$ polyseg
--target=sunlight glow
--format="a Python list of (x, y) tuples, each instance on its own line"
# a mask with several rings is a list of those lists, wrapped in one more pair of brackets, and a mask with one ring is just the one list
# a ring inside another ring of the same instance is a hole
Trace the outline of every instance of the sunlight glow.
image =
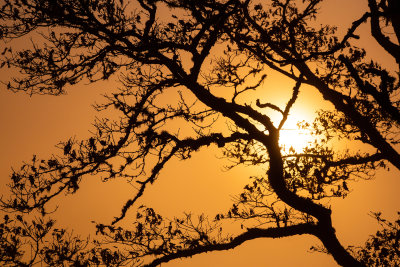
[(293, 149), (298, 153), (301, 153), (305, 147), (313, 141), (313, 138), (308, 131), (304, 129), (300, 129), (297, 124), (303, 120), (310, 121), (310, 119), (302, 116), (290, 117), (290, 115), (288, 119), (285, 123), (280, 133), (280, 137), (279, 142), (284, 152), (288, 152)]
[(297, 153), (302, 152), (305, 147), (312, 142), (312, 138), (309, 133), (304, 130), (303, 130), (296, 128), (285, 128), (281, 130), (280, 134), (280, 138), (279, 142), (284, 151), (288, 152), (291, 146)]

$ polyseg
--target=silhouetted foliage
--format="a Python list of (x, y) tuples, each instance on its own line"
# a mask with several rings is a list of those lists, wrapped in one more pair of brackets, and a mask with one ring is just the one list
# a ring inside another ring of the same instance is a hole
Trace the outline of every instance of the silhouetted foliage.
[[(369, 240), (364, 248), (354, 251), (347, 250), (338, 241), (331, 219), (331, 211), (324, 199), (347, 196), (352, 179), (372, 179), (377, 168), (384, 168), (389, 164), (400, 169), (400, 156), (395, 146), (399, 141), (399, 79), (397, 71), (386, 69), (368, 58), (365, 51), (351, 44), (361, 24), (368, 23), (374, 38), (400, 65), (400, 46), (399, 0), (368, 0), (369, 10), (350, 25), (346, 34), (339, 39), (335, 27), (318, 24), (318, 5), (323, 4), (323, 0), (275, 0), (256, 2), (237, 0), (142, 0), (132, 1), (114, 0), (4, 0), (0, 7), (0, 39), (6, 42), (19, 38), (31, 38), (32, 45), (16, 52), (11, 45), (4, 47), (0, 61), (1, 66), (18, 69), (22, 73), (7, 83), (8, 89), (33, 94), (63, 94), (65, 89), (82, 81), (93, 82), (118, 76), (122, 88), (111, 91), (104, 103), (96, 106), (97, 110), (116, 111), (120, 117), (116, 122), (109, 118), (96, 120), (96, 132), (89, 139), (80, 141), (72, 138), (59, 145), (60, 153), (48, 159), (34, 158), (11, 175), (10, 189), (12, 197), (0, 199), (3, 211), (18, 212), (15, 218), (6, 214), (0, 228), (0, 263), (15, 266), (23, 266), (43, 262), (50, 265), (86, 266), (103, 264), (109, 266), (128, 265), (155, 266), (164, 262), (205, 252), (230, 249), (254, 238), (274, 238), (305, 234), (315, 235), (338, 264), (345, 266), (384, 265), (398, 265), (398, 222), (392, 224), (376, 217), (385, 228)], [(118, 224), (150, 185), (154, 183), (165, 165), (174, 157), (187, 161), (197, 150), (211, 146), (220, 150), (233, 164), (259, 166), (267, 170), (264, 176), (253, 177), (242, 193), (236, 197), (231, 209), (210, 219), (204, 215), (196, 216), (187, 213), (183, 218), (165, 219), (149, 207), (139, 207), (133, 229), (122, 229)], [(128, 200), (112, 223), (96, 225), (99, 241), (86, 240), (53, 226), (54, 221), (41, 218), (48, 213), (48, 204), (61, 194), (75, 194), (86, 175), (95, 175), (106, 181), (120, 176), (139, 186), (135, 196)], [(304, 84), (310, 86), (334, 106), (334, 110), (320, 111), (314, 123), (302, 123), (303, 127), (311, 130), (316, 141), (302, 151), (284, 150), (279, 143), (279, 135)], [(269, 72), (276, 72), (293, 81), (292, 94), (284, 107), (256, 98)], [(333, 150), (332, 142), (359, 141), (375, 152)], [(236, 219), (242, 223), (243, 232), (235, 236), (223, 233), (223, 224)], [(185, 133), (180, 133), (171, 123), (180, 121)], [(21, 216), (39, 212), (37, 219), (31, 221)], [(278, 123), (271, 120), (271, 113), (281, 114)]]
[(358, 256), (363, 263), (369, 266), (400, 266), (400, 247), (399, 243), (400, 237), (400, 220), (398, 219), (394, 222), (390, 222), (382, 218), (380, 213), (373, 213), (374, 216), (378, 221), (381, 226), (381, 230), (377, 231), (375, 235), (370, 237), (370, 238), (366, 243), (365, 247), (358, 250)]

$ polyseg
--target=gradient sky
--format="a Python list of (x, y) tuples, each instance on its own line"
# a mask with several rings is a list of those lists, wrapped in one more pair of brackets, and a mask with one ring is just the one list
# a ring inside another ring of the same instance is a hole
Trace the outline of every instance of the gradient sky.
[[(50, 96), (28, 96), (22, 93), (15, 94), (7, 91), (4, 85), (0, 84), (0, 193), (5, 192), (12, 165), (16, 168), (24, 161), (29, 161), (34, 153), (40, 158), (45, 158), (58, 150), (53, 146), (71, 137), (82, 139), (90, 135), (89, 130), (96, 114), (91, 106), (96, 101), (102, 101), (101, 94), (107, 92), (108, 88), (116, 86), (113, 82), (88, 85), (79, 84), (70, 89), (66, 95), (56, 97)], [(213, 217), (217, 213), (227, 211), (231, 205), (231, 196), (240, 193), (252, 173), (259, 171), (252, 168), (241, 168), (226, 172), (221, 171), (226, 162), (217, 160), (218, 153), (213, 150), (202, 150), (186, 163), (175, 160), (168, 165), (156, 183), (146, 193), (141, 201), (165, 216), (179, 216), (187, 210), (197, 214), (204, 212)], [(361, 181), (354, 187), (354, 191), (346, 199), (336, 199), (331, 202), (333, 213), (333, 223), (337, 231), (339, 239), (344, 245), (361, 245), (377, 228), (376, 222), (367, 214), (371, 211), (382, 211), (385, 217), (394, 218), (399, 200), (398, 189), (400, 185), (397, 171), (379, 173), (374, 181)], [(317, 238), (301, 236), (278, 240), (264, 239), (248, 242), (237, 249), (225, 252), (210, 253), (183, 260), (177, 260), (162, 266), (333, 266), (337, 266), (332, 257), (323, 254), (306, 252), (313, 245), (319, 244)], [(77, 194), (59, 200), (59, 208), (56, 217), (61, 226), (66, 226), (83, 235), (92, 227), (92, 220), (108, 223), (118, 214), (124, 202), (134, 191), (131, 186), (121, 181), (114, 181), (103, 184), (93, 177), (88, 177)], [(338, 25), (340, 33), (344, 33), (353, 20), (358, 19), (366, 8), (367, 0), (328, 0), (321, 8), (323, 20), (315, 23), (328, 23)], [(291, 114), (301, 113), (311, 117), (315, 108), (327, 106), (312, 88), (303, 88), (300, 94), (304, 102), (297, 104)], [(362, 38), (358, 44), (367, 47), (368, 55), (379, 58), (390, 68), (394, 62), (370, 39)], [(293, 83), (284, 84), (271, 76), (265, 85), (276, 87), (283, 86), (291, 90)], [(0, 80), (5, 81), (10, 73), (0, 72)], [(368, 26), (363, 24), (361, 33), (368, 33)], [(281, 95), (268, 95), (268, 98), (280, 99)]]

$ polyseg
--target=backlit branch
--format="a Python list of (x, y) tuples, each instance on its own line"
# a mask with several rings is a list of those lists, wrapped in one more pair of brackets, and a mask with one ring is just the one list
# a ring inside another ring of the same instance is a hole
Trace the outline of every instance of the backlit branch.
[(180, 258), (189, 257), (202, 253), (210, 252), (215, 251), (220, 251), (232, 249), (242, 244), (247, 241), (259, 238), (280, 238), (290, 236), (300, 235), (307, 234), (314, 234), (315, 230), (314, 226), (310, 224), (300, 224), (286, 227), (278, 228), (263, 229), (257, 228), (248, 229), (245, 233), (239, 235), (233, 238), (230, 242), (218, 244), (212, 244), (188, 250), (179, 251), (173, 254), (167, 255), (157, 259), (150, 263), (143, 266), (158, 266), (159, 264), (168, 262), (174, 259)]

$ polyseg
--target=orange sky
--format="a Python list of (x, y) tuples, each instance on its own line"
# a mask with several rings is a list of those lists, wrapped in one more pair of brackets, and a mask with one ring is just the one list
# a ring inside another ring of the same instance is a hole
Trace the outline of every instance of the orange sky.
[[(78, 140), (88, 137), (95, 114), (90, 105), (103, 98), (99, 94), (107, 92), (108, 84), (100, 83), (90, 86), (79, 84), (70, 89), (67, 95), (57, 97), (47, 96), (31, 96), (7, 92), (4, 85), (0, 85), (0, 193), (5, 192), (11, 166), (18, 168), (22, 161), (29, 161), (35, 153), (42, 159), (57, 151), (54, 145), (74, 135)], [(184, 162), (175, 160), (168, 165), (156, 183), (146, 193), (142, 201), (162, 214), (170, 216), (179, 216), (185, 211), (196, 213), (204, 212), (213, 217), (216, 213), (227, 211), (231, 204), (231, 196), (240, 193), (251, 174), (258, 171), (253, 168), (241, 168), (226, 172), (221, 171), (226, 162), (217, 160), (219, 153), (213, 150), (201, 150), (192, 160)], [(359, 245), (377, 229), (375, 221), (367, 215), (371, 211), (383, 211), (385, 217), (394, 218), (399, 200), (398, 191), (400, 184), (397, 171), (378, 174), (375, 181), (361, 181), (354, 187), (354, 191), (345, 199), (338, 199), (331, 202), (333, 213), (333, 223), (338, 232), (339, 240), (345, 245)], [(317, 238), (302, 236), (279, 240), (266, 239), (251, 241), (232, 251), (205, 254), (188, 259), (174, 261), (162, 266), (233, 266), (326, 266), (337, 266), (330, 256), (317, 253), (307, 253), (309, 247), (318, 243)], [(77, 194), (61, 200), (56, 217), (60, 225), (67, 225), (77, 233), (86, 233), (93, 220), (108, 223), (118, 214), (125, 200), (134, 192), (129, 184), (116, 181), (103, 184), (93, 177), (89, 177)], [(329, 0), (321, 7), (325, 22), (342, 26), (342, 33), (350, 25), (352, 20), (359, 18), (366, 7), (367, 0)], [(312, 114), (314, 108), (324, 106), (320, 97), (315, 95), (316, 91), (310, 88), (303, 88), (300, 96), (308, 100), (303, 104), (296, 104), (296, 108), (305, 114)], [(393, 62), (387, 59), (383, 51), (377, 48), (375, 43), (369, 39), (361, 39), (359, 44), (368, 46), (368, 50), (374, 57), (379, 56), (389, 67)], [(282, 87), (282, 81), (271, 77), (264, 86)], [(1, 72), (0, 80), (5, 80), (6, 72)], [(367, 32), (367, 25), (363, 25), (362, 31)], [(290, 83), (286, 85), (290, 90), (294, 84)], [(270, 97), (280, 97), (278, 94)]]

